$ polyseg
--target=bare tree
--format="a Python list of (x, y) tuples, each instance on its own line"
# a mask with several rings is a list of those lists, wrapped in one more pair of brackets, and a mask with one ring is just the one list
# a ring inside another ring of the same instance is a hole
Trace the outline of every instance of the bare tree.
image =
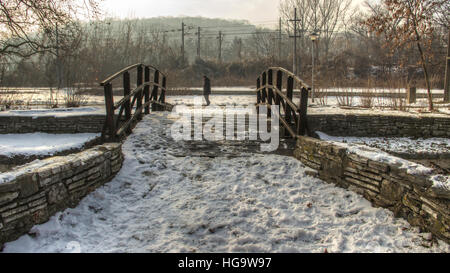
[(299, 33), (302, 37), (300, 39), (300, 48), (304, 48), (309, 38), (308, 34), (312, 32), (319, 32), (320, 36), (320, 40), (324, 50), (324, 57), (326, 61), (329, 54), (330, 46), (336, 36), (336, 32), (341, 29), (342, 25), (347, 19), (348, 11), (350, 11), (351, 0), (282, 0), (280, 4), (280, 13), (284, 21), (288, 23), (289, 28), (293, 29), (293, 22), (289, 22), (289, 19), (292, 19), (294, 8), (297, 8), (299, 20), (298, 25)]
[(6, 0), (0, 2), (0, 55), (5, 56), (11, 56), (28, 57), (40, 52), (48, 51), (53, 46), (47, 42), (45, 33), (49, 33), (57, 25), (65, 25), (78, 19), (77, 17), (85, 17), (97, 14), (98, 10), (97, 0), (86, 0), (82, 1), (72, 0)]
[[(434, 13), (447, 1), (443, 0), (383, 0), (382, 5), (383, 10), (379, 10), (366, 20), (362, 22), (370, 28), (370, 29), (378, 34), (384, 34), (386, 38), (386, 44), (392, 49), (400, 48), (406, 46), (416, 46), (420, 57), (420, 63), (422, 67), (426, 83), (429, 106), (429, 110), (433, 111), (433, 105), (430, 80), (427, 64), (431, 53), (431, 44), (433, 37), (434, 25), (433, 27)], [(369, 3), (366, 4), (370, 7)]]

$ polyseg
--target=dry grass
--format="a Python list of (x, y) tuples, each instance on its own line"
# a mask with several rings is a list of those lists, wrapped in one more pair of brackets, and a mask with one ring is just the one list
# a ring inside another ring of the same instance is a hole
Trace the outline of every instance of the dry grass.
[(398, 88), (394, 89), (390, 89), (389, 91), (390, 95), (387, 99), (387, 105), (389, 109), (393, 110), (406, 111), (407, 109), (407, 105), (405, 97), (405, 93), (401, 88)]
[(349, 107), (353, 106), (353, 100), (354, 98), (352, 94), (353, 92), (353, 88), (346, 88), (342, 89), (338, 87), (337, 88), (338, 92), (339, 90), (340, 95), (336, 96), (337, 102), (339, 106), (342, 106)]
[(3, 88), (4, 89), (0, 89), (0, 110), (9, 110), (14, 108), (19, 105), (24, 105), (29, 106), (31, 103), (31, 99), (33, 98), (28, 98), (26, 102), (24, 101), (23, 100), (21, 95), (17, 93), (11, 91), (7, 89)]
[(58, 98), (59, 92), (58, 90), (54, 91), (53, 92), (53, 88), (50, 88), (50, 91), (48, 100), (46, 101), (46, 105), (47, 107), (52, 109), (54, 108), (58, 108)]
[(70, 88), (65, 92), (64, 97), (64, 103), (65, 107), (70, 108), (74, 108), (82, 106), (80, 105), (85, 105), (87, 102), (87, 98), (81, 88)]
[(366, 108), (373, 108), (374, 106), (374, 91), (371, 89), (367, 89), (367, 91), (362, 93), (360, 97), (360, 101), (361, 107)]
[(328, 98), (328, 94), (327, 89), (325, 89), (320, 87), (316, 87), (315, 90), (315, 99), (316, 99), (318, 104), (323, 106), (327, 105)]

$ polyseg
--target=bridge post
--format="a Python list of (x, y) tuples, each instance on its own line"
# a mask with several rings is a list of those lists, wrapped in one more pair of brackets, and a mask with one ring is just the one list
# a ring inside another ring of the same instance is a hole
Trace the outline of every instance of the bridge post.
[[(282, 92), (282, 75), (283, 75), (282, 71), (277, 71), (277, 78), (276, 87), (278, 90)], [(275, 104), (279, 106), (280, 106), (280, 104), (281, 96), (277, 93), (276, 92), (275, 99)]]
[[(289, 76), (287, 80), (287, 97), (291, 102), (293, 98), (294, 81), (294, 78), (291, 76)], [(288, 103), (286, 103), (285, 120), (290, 123), (291, 122), (292, 110), (292, 109)]]
[(256, 82), (257, 92), (257, 103), (256, 112), (258, 116), (259, 114), (259, 105), (261, 102), (261, 89), (260, 91), (261, 86), (261, 82), (260, 77), (258, 77)]
[[(272, 85), (273, 87), (273, 70), (271, 69), (270, 68), (267, 72), (267, 81), (269, 88), (267, 90), (268, 94), (268, 104), (272, 105), (273, 103), (273, 99), (274, 97), (273, 92), (273, 88), (270, 88)], [(268, 117), (271, 117), (271, 109), (268, 109)]]
[(266, 70), (264, 73), (263, 71), (262, 78), (262, 85), (263, 89), (261, 90), (262, 94), (261, 99), (263, 103), (266, 103), (266, 99), (267, 95), (266, 91), (267, 75)]
[[(276, 93), (275, 98), (275, 104), (279, 106), (278, 114), (281, 118), (281, 104), (283, 104), (283, 107), (286, 112), (286, 105), (289, 105), (283, 101), (281, 97), (278, 93)], [(278, 70), (277, 71), (276, 87), (281, 93), (282, 91), (282, 81), (283, 75), (282, 71)], [(280, 131), (280, 133), (283, 133), (283, 136), (286, 137), (289, 135), (287, 130), (284, 130), (284, 134), (283, 131)]]
[(298, 116), (297, 135), (305, 135), (307, 127), (307, 111), (308, 93), (308, 89), (307, 89), (303, 87), (301, 90), (300, 105)]
[[(156, 101), (157, 101), (158, 97), (158, 86), (156, 85), (154, 85), (150, 99)], [(155, 84), (159, 84), (159, 71), (157, 70), (155, 70), (154, 75), (154, 82)], [(154, 103), (152, 105), (152, 111), (158, 111), (158, 105)]]
[[(123, 74), (123, 89), (124, 97), (128, 96), (129, 95), (131, 91), (130, 84), (130, 75), (128, 71)], [(131, 107), (130, 98), (124, 102), (125, 114), (126, 121), (128, 121), (130, 118), (131, 120)], [(132, 133), (131, 132), (131, 128), (128, 128), (126, 132), (128, 134)]]
[[(286, 95), (288, 99), (288, 100), (293, 101), (293, 100), (294, 78), (292, 76), (288, 76), (287, 80)], [(285, 119), (288, 124), (292, 124), (293, 112), (294, 112), (290, 105), (286, 102), (284, 102), (285, 104)], [(288, 132), (285, 131), (285, 137), (289, 136)], [(296, 121), (295, 116), (294, 114), (294, 119), (295, 123), (297, 123), (297, 119)]]
[(165, 103), (165, 99), (166, 87), (166, 76), (163, 76), (162, 82), (162, 86), (161, 95), (159, 100), (160, 102)]
[[(150, 112), (150, 108), (148, 103), (150, 99), (149, 96), (149, 84), (148, 84), (144, 87), (145, 105), (146, 103), (145, 110), (145, 115), (149, 114)], [(144, 74), (144, 82), (146, 83), (150, 82), (150, 68), (147, 66), (145, 66)]]
[[(137, 87), (141, 86), (143, 83), (143, 69), (142, 65), (141, 65), (137, 67)], [(143, 95), (142, 89), (136, 94), (137, 98), (137, 101), (136, 110), (139, 110), (142, 106), (142, 93)], [(142, 113), (139, 113), (137, 119), (140, 120), (142, 119)]]
[(111, 141), (115, 141), (116, 139), (116, 131), (114, 117), (114, 107), (113, 96), (112, 87), (111, 83), (107, 83), (104, 87), (105, 102), (106, 110), (106, 119), (105, 123), (109, 132), (109, 140)]

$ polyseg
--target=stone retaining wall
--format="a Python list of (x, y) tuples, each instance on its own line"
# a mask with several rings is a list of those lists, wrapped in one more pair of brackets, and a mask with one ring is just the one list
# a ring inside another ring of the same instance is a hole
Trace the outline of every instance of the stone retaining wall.
[(333, 136), (355, 136), (374, 137), (378, 136), (413, 137), (450, 137), (450, 117), (423, 116), (393, 115), (355, 114), (313, 114), (308, 114), (308, 122), (309, 128), (312, 132), (316, 131), (320, 131)]
[(414, 175), (408, 174), (406, 170), (386, 163), (371, 160), (360, 155), (350, 153), (346, 148), (324, 141), (308, 137), (300, 137), (293, 155), (308, 166), (318, 171), (318, 175), (322, 180), (333, 183), (341, 187), (357, 192), (377, 206), (386, 208), (394, 212), (395, 216), (405, 218), (411, 225), (418, 226), (444, 240), (450, 243), (450, 190), (432, 187), (432, 183), (429, 176)]
[(41, 132), (62, 134), (63, 133), (96, 133), (101, 132), (104, 124), (105, 116), (103, 115), (85, 115), (75, 116), (77, 115), (63, 117), (45, 116), (38, 117), (24, 116), (8, 116), (0, 116), (0, 134), (25, 133)]
[(33, 225), (43, 223), (49, 220), (50, 216), (69, 207), (75, 207), (83, 197), (105, 183), (111, 180), (120, 169), (123, 161), (120, 143), (106, 143), (79, 153), (61, 157), (53, 157), (25, 165), (10, 172), (0, 174), (0, 244), (6, 242), (14, 240), (29, 231)]

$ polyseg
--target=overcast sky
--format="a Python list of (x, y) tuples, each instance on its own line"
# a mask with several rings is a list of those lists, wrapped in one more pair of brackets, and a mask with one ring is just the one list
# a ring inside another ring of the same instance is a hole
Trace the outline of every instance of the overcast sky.
[(238, 19), (248, 20), (253, 23), (258, 23), (262, 21), (277, 21), (279, 16), (278, 13), (279, 0), (104, 0), (102, 5), (103, 9), (111, 15), (123, 18), (126, 17), (135, 17), (140, 18), (147, 17), (170, 16), (199, 16), (211, 18)]
[[(188, 16), (192, 17), (199, 16), (211, 18), (237, 19), (246, 20), (258, 25), (264, 25), (268, 27), (275, 24), (279, 17), (278, 11), (280, 0), (102, 0), (102, 9), (110, 16), (124, 18), (129, 17), (140, 18), (144, 18), (164, 16)], [(354, 5), (361, 3), (364, 0), (353, 0)]]

